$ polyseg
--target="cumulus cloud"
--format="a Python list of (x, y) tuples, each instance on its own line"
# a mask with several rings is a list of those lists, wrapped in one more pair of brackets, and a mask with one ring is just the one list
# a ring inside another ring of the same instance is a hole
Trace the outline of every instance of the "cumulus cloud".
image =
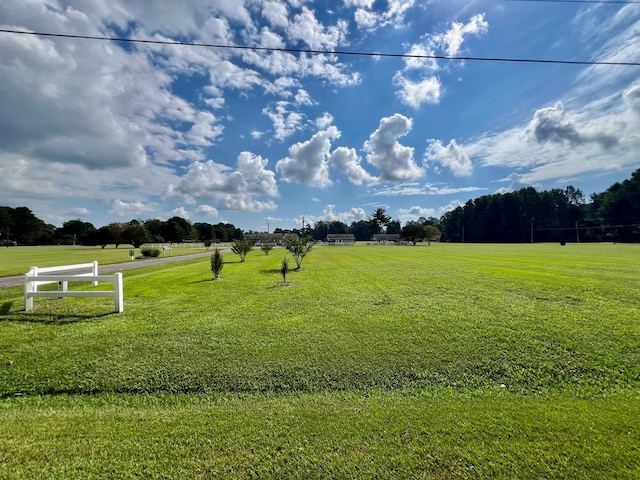
[(397, 95), (404, 104), (417, 109), (424, 103), (431, 104), (435, 104), (439, 103), (442, 85), (440, 80), (434, 76), (415, 82), (408, 79), (403, 74), (398, 72), (394, 77), (394, 82), (399, 88)]
[(464, 41), (467, 36), (472, 35), (478, 36), (484, 34), (488, 31), (489, 24), (484, 18), (484, 14), (479, 14), (472, 17), (468, 23), (464, 24), (457, 22), (452, 23), (450, 29), (446, 32), (433, 37), (433, 42), (441, 46), (448, 56), (457, 56), (460, 52)]
[(539, 109), (535, 112), (534, 117), (526, 131), (529, 134), (539, 143), (565, 143), (573, 146), (591, 142), (599, 143), (603, 148), (608, 148), (616, 144), (618, 140), (615, 135), (601, 131), (579, 133), (571, 118), (568, 117), (564, 111), (564, 107), (562, 102), (558, 102), (552, 107), (547, 107)]
[(332, 204), (328, 204), (323, 210), (322, 214), (318, 217), (312, 216), (305, 217), (312, 223), (322, 221), (326, 222), (339, 221), (348, 225), (366, 218), (366, 214), (365, 210), (359, 207), (352, 207), (350, 210), (342, 212), (335, 212), (336, 206)]
[(190, 214), (183, 206), (173, 209), (169, 214), (173, 217), (179, 217), (185, 219), (190, 219)]
[(316, 126), (320, 129), (324, 129), (330, 126), (333, 122), (334, 118), (330, 113), (326, 112), (324, 112), (322, 116), (317, 118), (315, 122)]
[(291, 21), (287, 29), (287, 33), (290, 40), (296, 42), (296, 41), (305, 43), (309, 48), (316, 49), (333, 49), (346, 41), (348, 30), (348, 23), (344, 20), (339, 20), (336, 25), (326, 27), (318, 21), (313, 11), (306, 7), (302, 7), (301, 13), (295, 15)]
[(273, 123), (275, 138), (279, 140), (283, 140), (302, 128), (304, 117), (305, 116), (298, 111), (290, 109), (291, 103), (286, 101), (278, 101), (275, 106), (275, 109), (267, 107), (262, 110), (262, 113), (268, 116)]
[(339, 147), (331, 153), (330, 163), (342, 173), (346, 175), (352, 184), (359, 185), (366, 182), (368, 183), (376, 181), (376, 178), (368, 173), (361, 165), (361, 160), (354, 148)]
[(400, 114), (394, 114), (393, 116), (381, 118), (378, 129), (371, 134), (369, 139), (364, 145), (368, 163), (378, 168), (381, 172), (381, 181), (398, 182), (416, 179), (424, 174), (423, 170), (414, 163), (414, 149), (399, 143), (398, 138), (406, 135), (412, 128), (412, 120)]
[(394, 77), (394, 83), (397, 88), (397, 95), (403, 103), (417, 109), (424, 104), (438, 104), (442, 94), (442, 80), (432, 73), (441, 69), (434, 58), (420, 58), (441, 54), (452, 56), (458, 55), (467, 36), (472, 35), (478, 36), (487, 32), (488, 24), (484, 19), (484, 14), (474, 16), (467, 24), (454, 22), (449, 30), (441, 34), (427, 35), (423, 42), (412, 44), (408, 50), (404, 69), (396, 73)]
[(262, 15), (269, 21), (272, 26), (284, 29), (290, 24), (288, 18), (289, 14), (287, 6), (285, 3), (274, 1), (265, 1), (262, 6)]
[(199, 205), (195, 210), (197, 214), (214, 218), (219, 216), (219, 212), (218, 211), (215, 207), (208, 205)]
[(117, 199), (112, 202), (110, 214), (120, 217), (136, 218), (146, 214), (153, 213), (159, 211), (159, 206), (156, 204), (146, 204), (141, 201), (136, 201), (128, 202)]
[(181, 177), (178, 184), (169, 188), (169, 195), (181, 195), (187, 198), (204, 199), (213, 201), (216, 207), (228, 210), (247, 211), (251, 212), (276, 209), (275, 202), (259, 200), (260, 197), (276, 197), (278, 193), (274, 172), (266, 169), (268, 161), (260, 156), (247, 152), (243, 152), (238, 156), (236, 170), (210, 160), (203, 162), (194, 162), (190, 164), (185, 175)]
[(581, 142), (581, 138), (571, 121), (564, 112), (564, 107), (562, 102), (558, 102), (552, 107), (547, 107), (539, 109), (536, 111), (527, 131), (538, 143), (543, 143), (547, 142), (577, 144)]
[(388, 0), (386, 10), (380, 11), (374, 10), (374, 0), (345, 0), (345, 5), (349, 7), (357, 7), (354, 15), (354, 19), (359, 28), (373, 31), (377, 29), (389, 26), (399, 29), (405, 26), (405, 17), (407, 13), (415, 4), (415, 0)]
[(300, 142), (293, 145), (289, 148), (289, 156), (276, 163), (276, 170), (280, 173), (283, 180), (289, 183), (301, 183), (307, 185), (319, 187), (326, 187), (332, 183), (329, 176), (329, 161), (331, 145), (332, 141), (340, 137), (341, 133), (335, 126), (330, 126), (326, 129), (318, 132), (312, 136), (312, 138), (304, 142)]
[(398, 217), (401, 222), (404, 223), (411, 221), (417, 221), (421, 217), (427, 218), (432, 217), (436, 215), (435, 209), (431, 208), (426, 208), (418, 206), (413, 206), (408, 209), (398, 209)]
[(464, 149), (453, 140), (445, 147), (440, 140), (432, 139), (428, 141), (428, 146), (425, 153), (425, 160), (438, 163), (444, 167), (448, 168), (455, 176), (466, 176), (471, 175), (473, 167), (470, 159)]

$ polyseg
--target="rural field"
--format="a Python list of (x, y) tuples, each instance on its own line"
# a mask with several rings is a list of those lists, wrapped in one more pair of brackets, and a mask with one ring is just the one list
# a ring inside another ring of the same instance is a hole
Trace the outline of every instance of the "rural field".
[[(19, 275), (25, 274), (31, 266), (46, 267), (60, 265), (88, 263), (96, 260), (102, 265), (130, 262), (129, 250), (134, 248), (130, 245), (122, 244), (116, 249), (114, 245), (109, 245), (104, 249), (99, 247), (75, 246), (49, 246), (0, 248), (0, 276)], [(177, 246), (165, 255), (177, 256), (195, 253), (206, 252), (207, 248), (196, 248)], [(135, 249), (134, 261), (143, 262), (146, 260), (141, 257), (140, 249)]]
[[(640, 478), (640, 245), (570, 244), (500, 245), (434, 244), (402, 247), (394, 246), (316, 247), (283, 286), (279, 271), (284, 250), (275, 248), (268, 256), (256, 249), (241, 263), (236, 255), (226, 254), (220, 281), (213, 281), (208, 258), (130, 270), (124, 273), (125, 312), (114, 315), (112, 299), (36, 299), (33, 312), (23, 313), (22, 286), (0, 290), (0, 478), (481, 478), (628, 478)], [(1, 255), (0, 275), (13, 273), (18, 261)], [(45, 266), (34, 249), (29, 263)]]

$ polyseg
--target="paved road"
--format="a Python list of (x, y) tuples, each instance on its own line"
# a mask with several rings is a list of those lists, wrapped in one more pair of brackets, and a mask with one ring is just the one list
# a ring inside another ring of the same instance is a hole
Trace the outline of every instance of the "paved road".
[[(123, 263), (103, 265), (99, 265), (99, 274), (104, 274), (154, 265), (172, 263), (178, 262), (191, 259), (209, 257), (212, 253), (212, 251), (198, 253), (143, 260), (133, 261)], [(24, 285), (24, 275), (0, 277), (0, 288), (20, 285)], [(228, 252), (231, 250), (222, 248), (220, 252), (224, 253)]]

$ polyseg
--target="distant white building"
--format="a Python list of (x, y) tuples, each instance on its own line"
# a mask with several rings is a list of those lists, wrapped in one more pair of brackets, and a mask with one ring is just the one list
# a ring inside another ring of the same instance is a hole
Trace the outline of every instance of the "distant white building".
[(331, 246), (342, 245), (355, 245), (356, 240), (355, 235), (351, 234), (327, 234), (326, 243)]

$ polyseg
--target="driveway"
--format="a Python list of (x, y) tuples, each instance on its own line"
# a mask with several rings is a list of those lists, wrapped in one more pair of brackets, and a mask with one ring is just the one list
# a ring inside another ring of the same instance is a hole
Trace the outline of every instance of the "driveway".
[[(99, 274), (103, 274), (145, 267), (155, 265), (173, 263), (198, 258), (210, 257), (214, 250), (210, 251), (190, 254), (141, 260), (115, 264), (99, 265)], [(0, 277), (0, 288), (22, 285), (24, 284), (24, 275)], [(220, 249), (223, 254), (231, 251), (228, 248)]]

